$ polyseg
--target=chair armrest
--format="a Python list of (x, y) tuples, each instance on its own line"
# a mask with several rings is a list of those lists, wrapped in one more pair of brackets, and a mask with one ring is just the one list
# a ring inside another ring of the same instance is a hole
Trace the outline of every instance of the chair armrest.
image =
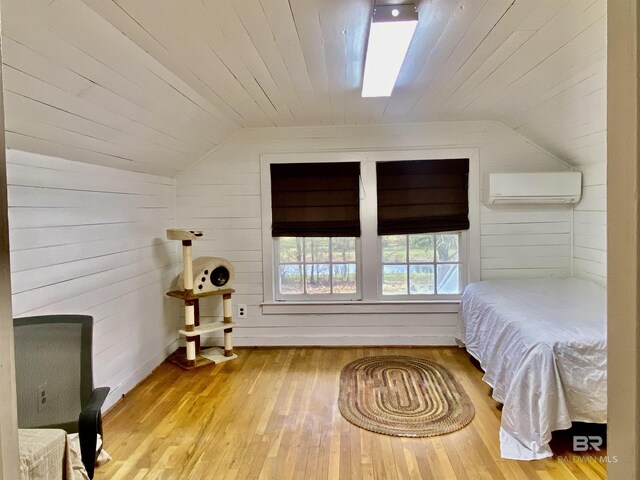
[(85, 407), (82, 411), (80, 415), (80, 421), (82, 421), (83, 415), (93, 416), (96, 412), (100, 412), (101, 409), (111, 388), (107, 387), (99, 387), (94, 389), (89, 401)]
[(96, 454), (97, 433), (102, 434), (102, 428), (101, 409), (110, 389), (107, 387), (101, 387), (94, 390), (89, 401), (80, 414), (78, 425), (78, 429), (81, 453), (82, 460), (88, 474), (89, 478), (93, 478)]

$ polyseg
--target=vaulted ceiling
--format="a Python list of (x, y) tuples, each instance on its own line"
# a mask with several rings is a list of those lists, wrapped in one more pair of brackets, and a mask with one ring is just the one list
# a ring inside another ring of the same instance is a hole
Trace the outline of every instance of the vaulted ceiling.
[(606, 0), (423, 0), (418, 3), (420, 22), (391, 98), (360, 98), (367, 33), (373, 0), (2, 0), (3, 49), (7, 143), (10, 147), (126, 169), (174, 176), (244, 127), (269, 126), (380, 124), (410, 122), (474, 120), (498, 120), (565, 160), (577, 164), (604, 161), (606, 153)]

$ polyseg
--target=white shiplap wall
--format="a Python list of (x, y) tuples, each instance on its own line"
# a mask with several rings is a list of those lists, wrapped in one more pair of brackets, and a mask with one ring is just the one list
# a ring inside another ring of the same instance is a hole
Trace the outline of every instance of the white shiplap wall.
[(572, 164), (596, 163), (605, 151), (606, 59), (606, 0), (435, 0), (416, 2), (420, 19), (392, 97), (360, 98), (372, 0), (187, 0), (158, 2), (134, 0), (67, 0), (45, 1), (3, 0), (3, 35), (7, 144), (13, 148), (142, 172), (174, 176), (243, 127), (387, 124), (436, 121), (496, 120), (502, 122)]
[(240, 127), (232, 118), (230, 109), (221, 110), (222, 101), (214, 102), (215, 96), (204, 98), (142, 48), (136, 45), (114, 27), (79, 0), (66, 0), (51, 2), (9, 0), (3, 3), (3, 67), (6, 109), (6, 129), (7, 145), (11, 148), (123, 169), (173, 177), (235, 132)]
[(175, 224), (175, 179), (119, 170), (51, 157), (11, 150), (8, 154), (8, 188), (14, 316), (65, 313), (87, 314), (94, 316), (94, 379), (97, 386), (110, 386), (109, 406), (142, 379), (169, 354), (177, 338), (178, 306), (164, 296), (177, 268), (176, 247), (165, 239), (165, 229)]
[[(213, 91), (237, 111), (242, 118), (230, 117), (243, 126), (353, 125), (436, 121), (499, 120), (562, 158), (576, 164), (596, 163), (605, 149), (606, 29), (606, 0), (435, 0), (416, 2), (420, 19), (392, 96), (362, 99), (360, 94), (372, 0), (240, 0), (184, 0), (180, 2), (163, 2), (160, 8), (149, 8), (145, 2), (130, 0), (83, 0), (87, 5), (207, 99)], [(46, 10), (59, 10), (59, 0)]]
[(581, 201), (574, 207), (574, 221), (573, 262), (574, 276), (578, 278), (585, 278), (606, 286), (607, 266), (607, 198), (606, 161), (592, 165), (586, 165), (580, 168), (583, 174), (583, 187)]
[[(389, 126), (268, 128), (245, 129), (177, 179), (177, 212), (179, 225), (205, 229), (205, 239), (194, 243), (194, 254), (226, 257), (234, 263), (237, 273), (235, 303), (248, 304), (249, 318), (241, 323), (235, 334), (236, 343), (249, 345), (272, 344), (424, 344), (451, 343), (456, 332), (457, 314), (453, 313), (412, 314), (262, 315), (260, 305), (263, 300), (262, 267), (260, 173), (260, 154), (267, 153), (422, 148), (479, 148), (482, 184), (486, 183), (486, 174), (493, 171), (533, 171), (566, 170), (567, 166), (505, 126), (495, 122), (448, 122)], [(483, 278), (504, 278), (551, 275), (571, 276), (571, 208), (550, 206), (489, 208), (481, 205), (481, 268)], [(202, 315), (214, 315), (214, 301), (203, 302)]]

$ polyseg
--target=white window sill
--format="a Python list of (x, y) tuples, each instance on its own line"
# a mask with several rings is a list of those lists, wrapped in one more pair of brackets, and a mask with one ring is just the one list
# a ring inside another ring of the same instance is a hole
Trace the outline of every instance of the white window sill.
[(315, 301), (300, 302), (290, 301), (266, 302), (261, 304), (263, 315), (302, 314), (368, 314), (373, 313), (382, 314), (386, 313), (403, 314), (428, 313), (458, 313), (460, 301), (459, 299), (447, 300), (438, 300), (402, 301)]

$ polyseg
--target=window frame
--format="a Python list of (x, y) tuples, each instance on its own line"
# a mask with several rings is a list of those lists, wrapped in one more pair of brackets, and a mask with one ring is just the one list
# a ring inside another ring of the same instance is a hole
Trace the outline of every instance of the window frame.
[[(274, 279), (274, 299), (277, 301), (310, 301), (343, 300), (356, 301), (362, 298), (361, 278), (360, 237), (355, 237), (355, 253), (356, 257), (354, 262), (333, 262), (331, 256), (329, 262), (315, 262), (315, 264), (329, 265), (330, 269), (330, 278), (333, 278), (333, 265), (356, 264), (356, 292), (352, 294), (338, 294), (334, 293), (324, 294), (311, 294), (307, 293), (299, 294), (284, 294), (280, 293), (279, 277), (278, 273), (281, 265), (301, 265), (303, 268), (303, 289), (306, 289), (306, 265), (311, 264), (306, 261), (306, 256), (303, 248), (303, 262), (280, 262), (279, 249), (280, 237), (276, 237), (273, 242), (274, 250), (274, 267), (273, 271)], [(330, 239), (329, 250), (332, 251), (332, 244), (331, 239), (341, 237), (321, 237)], [(314, 237), (293, 237), (305, 239)]]
[[(385, 296), (382, 300), (379, 295), (380, 257), (379, 238), (377, 234), (377, 221), (376, 162), (386, 161), (431, 160), (469, 158), (469, 188), (468, 192), (470, 229), (461, 235), (461, 253), (465, 260), (463, 285), (480, 279), (480, 186), (479, 151), (477, 147), (461, 147), (453, 148), (410, 148), (304, 152), (264, 153), (260, 155), (262, 251), (257, 253), (257, 258), (246, 261), (262, 260), (263, 268), (263, 301), (261, 305), (264, 314), (286, 314), (315, 313), (322, 304), (327, 306), (327, 313), (345, 313), (408, 312), (417, 309), (425, 312), (438, 311), (446, 305), (458, 303), (461, 295), (436, 297), (432, 295), (422, 299), (404, 297), (399, 300), (392, 300)], [(275, 300), (275, 254), (274, 239), (271, 235), (271, 196), (270, 163), (331, 162), (335, 163), (359, 161), (361, 165), (360, 215), (362, 235), (359, 239), (359, 289), (362, 297), (358, 300), (335, 300), (313, 297), (308, 299)]]
[(381, 300), (394, 300), (398, 301), (405, 300), (456, 300), (460, 298), (461, 294), (441, 294), (437, 293), (429, 294), (411, 294), (383, 295), (383, 269), (385, 265), (407, 265), (407, 282), (409, 282), (409, 267), (412, 265), (434, 265), (434, 287), (437, 291), (437, 265), (452, 264), (460, 265), (459, 287), (460, 293), (466, 284), (467, 273), (466, 256), (467, 251), (466, 238), (466, 231), (445, 231), (426, 233), (423, 235), (433, 235), (435, 240), (435, 236), (445, 234), (457, 234), (459, 239), (458, 242), (458, 262), (438, 262), (435, 251), (435, 242), (434, 245), (434, 258), (433, 262), (411, 262), (409, 252), (409, 241), (408, 237), (411, 235), (421, 235), (421, 233), (409, 234), (400, 234), (407, 238), (406, 245), (406, 258), (405, 262), (384, 262), (382, 256), (382, 236), (378, 236), (379, 244), (378, 250), (379, 254), (378, 297)]

